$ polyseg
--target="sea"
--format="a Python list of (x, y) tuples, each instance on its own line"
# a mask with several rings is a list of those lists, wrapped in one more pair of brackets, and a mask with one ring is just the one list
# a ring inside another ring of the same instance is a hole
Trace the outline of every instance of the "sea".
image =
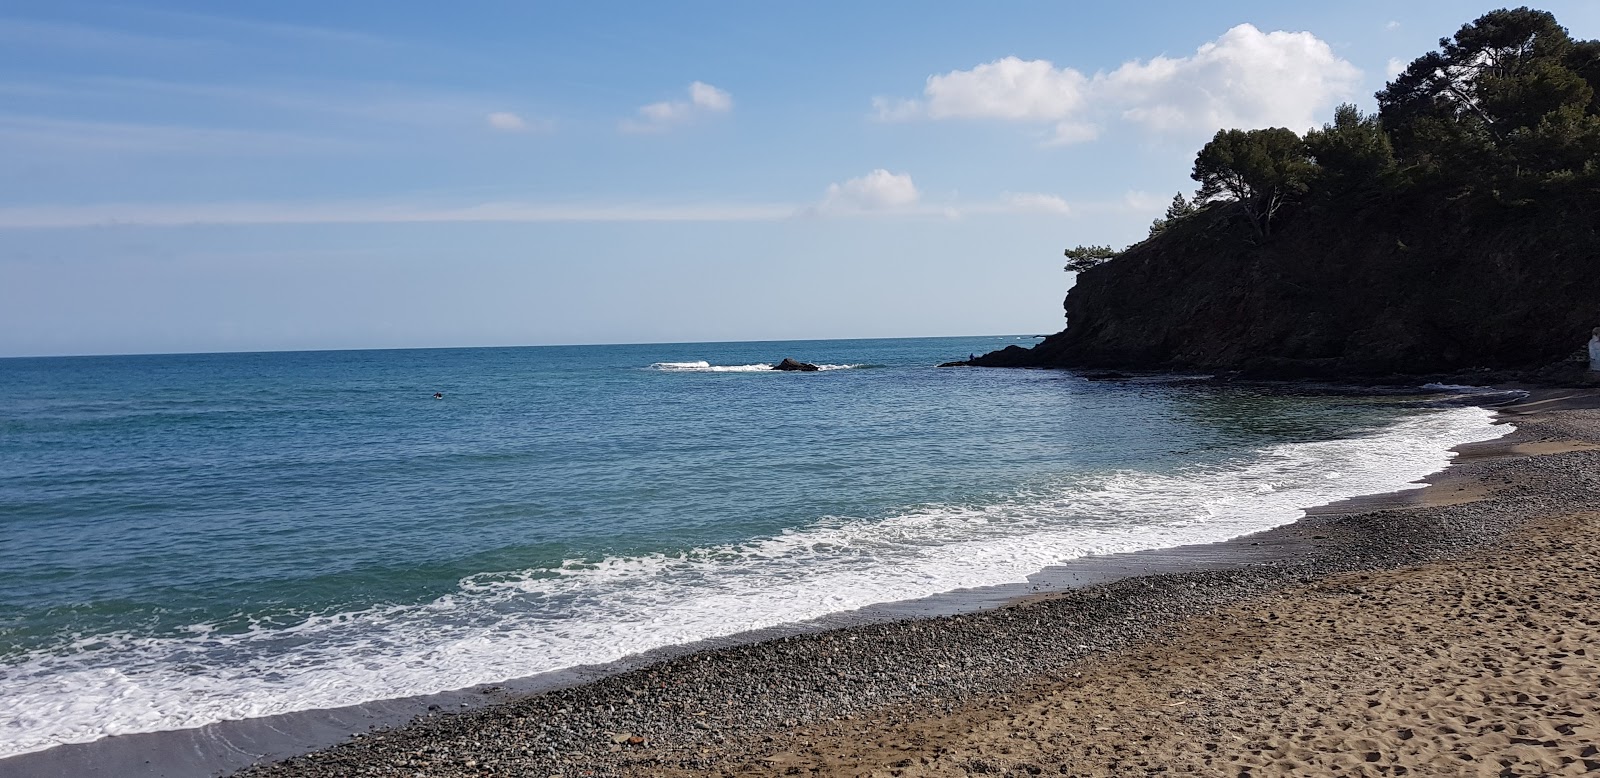
[[(1306, 506), (1403, 488), (1448, 464), (1451, 446), (1501, 435), (1488, 410), (1401, 397), (1240, 386), (1162, 376), (1094, 380), (1071, 372), (934, 367), (1034, 337), (989, 337), (0, 359), (0, 759), (63, 744), (454, 690), (620, 659), (642, 652), (966, 589), (1021, 583), (1045, 568), (1082, 557), (1225, 540), (1297, 520)], [(785, 356), (821, 365), (817, 373), (770, 370)]]

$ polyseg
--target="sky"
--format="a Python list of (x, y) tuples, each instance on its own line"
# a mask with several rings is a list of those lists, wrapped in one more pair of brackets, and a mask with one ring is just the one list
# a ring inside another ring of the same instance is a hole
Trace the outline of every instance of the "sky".
[[(1495, 4), (1474, 2), (939, 2), (677, 3), (403, 2), (398, 0), (81, 3), (70, 0), (8, 0), (0, 23), (0, 356), (702, 341), (1048, 333), (1061, 329), (1064, 247), (1137, 242), (1176, 192), (1190, 193), (1193, 155), (1218, 128), (1318, 127), (1341, 101), (1374, 109), (1372, 94), (1405, 64)], [(1570, 0), (1542, 3), (1578, 38), (1600, 38), (1600, 2)]]

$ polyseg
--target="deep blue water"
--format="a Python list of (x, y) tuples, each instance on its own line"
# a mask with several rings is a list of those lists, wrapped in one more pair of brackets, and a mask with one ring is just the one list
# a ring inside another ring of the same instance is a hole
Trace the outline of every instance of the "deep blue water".
[[(1157, 381), (1091, 382), (1063, 372), (933, 368), (933, 364), (1032, 338), (968, 338), (105, 357), (0, 360), (0, 681), (10, 708), (0, 712), (0, 756), (100, 737), (465, 687), (887, 601), (1019, 580), (1051, 563), (1087, 554), (1224, 539), (1296, 519), (1299, 507), (1400, 486), (1443, 465), (1450, 445), (1495, 435), (1481, 409), (1427, 410), (1371, 399), (1295, 396)], [(798, 375), (761, 369), (788, 355), (838, 369)]]

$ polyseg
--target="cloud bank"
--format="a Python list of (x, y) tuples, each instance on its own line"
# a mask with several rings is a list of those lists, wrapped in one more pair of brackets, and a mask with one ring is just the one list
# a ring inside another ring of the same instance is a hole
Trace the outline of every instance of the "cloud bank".
[(1047, 126), (1042, 140), (1046, 145), (1076, 143), (1096, 139), (1107, 122), (1122, 121), (1164, 134), (1208, 133), (1223, 128), (1250, 129), (1282, 125), (1298, 131), (1312, 128), (1333, 104), (1354, 94), (1362, 71), (1335, 54), (1329, 45), (1309, 32), (1264, 31), (1242, 23), (1183, 58), (1159, 57), (1127, 62), (1114, 70), (1091, 75), (1044, 60), (1024, 60), (1013, 56), (928, 78), (919, 99), (874, 98), (875, 117), (885, 121), (934, 120), (993, 120)]
[(584, 204), (519, 202), (515, 201), (457, 204), (393, 201), (144, 203), (113, 203), (43, 206), (0, 207), (0, 230), (40, 230), (121, 227), (182, 227), (206, 225), (407, 224), (442, 223), (546, 223), (579, 222), (630, 223), (683, 222), (777, 222), (796, 218), (927, 217), (959, 218), (967, 215), (1012, 214), (1059, 217), (1071, 214), (1074, 210), (1059, 196), (1040, 193), (1006, 193), (994, 200), (928, 203), (909, 174), (880, 169), (827, 187), (821, 200), (810, 203), (598, 203)]

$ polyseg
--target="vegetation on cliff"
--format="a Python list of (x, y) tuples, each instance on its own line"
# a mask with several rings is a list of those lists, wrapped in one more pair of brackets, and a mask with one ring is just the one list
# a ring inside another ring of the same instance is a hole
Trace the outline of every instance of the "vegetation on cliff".
[(1120, 252), (1098, 245), (1068, 250), (1068, 270), (1079, 274), (1066, 302), (1069, 328), (1030, 350), (1011, 349), (975, 359), (981, 365), (1236, 369), (1263, 375), (1354, 375), (1445, 373), (1477, 368), (1530, 370), (1564, 360), (1584, 343), (1600, 315), (1600, 41), (1576, 40), (1547, 12), (1523, 8), (1486, 13), (1413, 63), (1378, 93), (1376, 115), (1342, 104), (1327, 125), (1301, 135), (1284, 128), (1220, 131), (1196, 156), (1192, 177), (1200, 184), (1192, 202), (1179, 195), (1145, 240)]

